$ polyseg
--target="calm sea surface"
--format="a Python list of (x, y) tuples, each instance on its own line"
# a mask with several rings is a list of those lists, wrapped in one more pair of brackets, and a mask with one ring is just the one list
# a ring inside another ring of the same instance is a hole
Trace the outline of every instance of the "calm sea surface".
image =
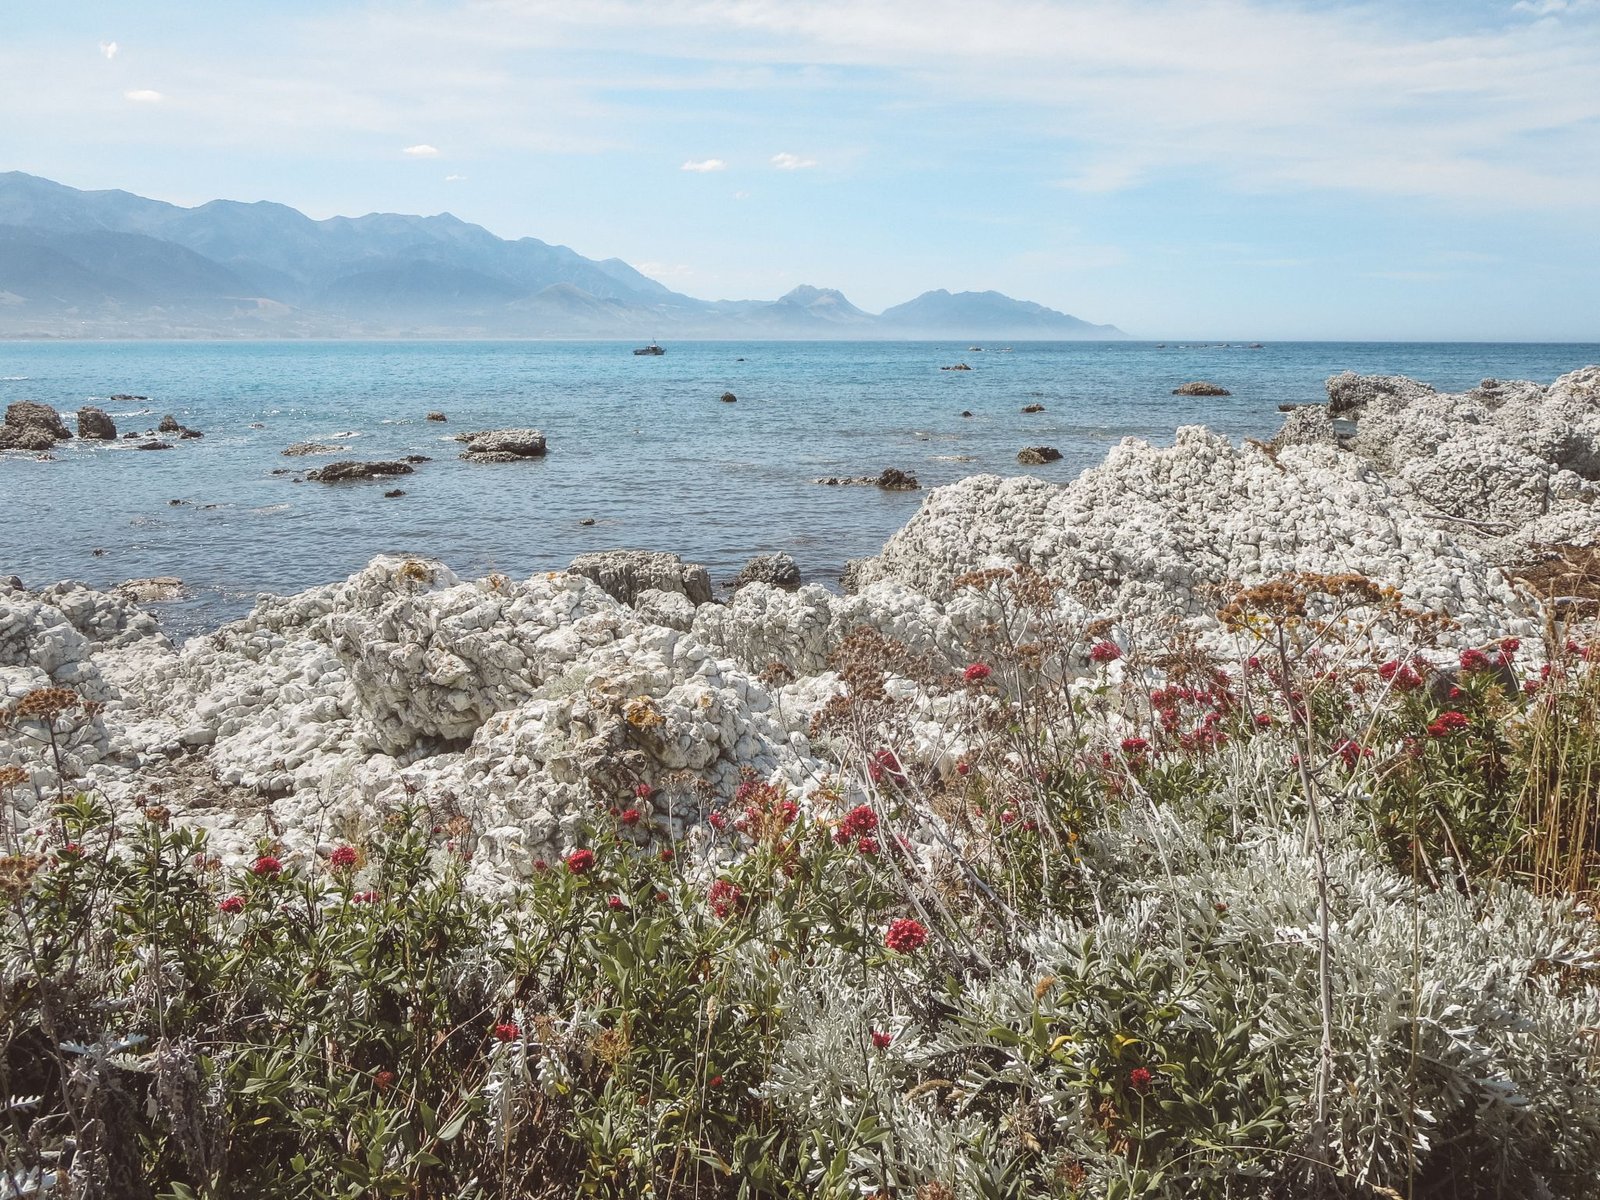
[[(707, 564), (719, 582), (755, 553), (789, 550), (811, 580), (835, 580), (846, 558), (870, 554), (917, 509), (920, 494), (816, 485), (815, 478), (909, 469), (927, 488), (977, 473), (1020, 474), (1016, 451), (1037, 443), (1060, 448), (1063, 460), (1028, 472), (1066, 482), (1127, 435), (1168, 443), (1177, 425), (1201, 423), (1234, 437), (1271, 435), (1281, 403), (1322, 401), (1324, 379), (1341, 370), (1412, 375), (1447, 391), (1473, 386), (1483, 377), (1550, 379), (1600, 359), (1600, 345), (1276, 343), (1257, 348), (1140, 343), (1017, 343), (976, 352), (963, 343), (672, 342), (663, 357), (638, 357), (616, 342), (293, 342), (0, 342), (0, 403), (39, 399), (69, 415), (86, 402), (107, 407), (121, 432), (151, 429), (165, 413), (206, 434), (162, 453), (72, 440), (45, 463), (23, 454), (0, 454), (0, 574), (19, 574), (30, 587), (69, 577), (104, 586), (135, 577), (178, 575), (190, 598), (161, 608), (175, 633), (207, 628), (246, 611), (259, 591), (286, 593), (346, 576), (381, 551), (435, 556), (466, 576), (498, 570), (517, 576), (564, 565), (582, 551), (629, 547), (669, 550)], [(295, 474), (331, 460), (280, 457), (282, 448), (308, 439), (348, 446), (355, 460), (430, 455), (409, 477), (337, 485), (295, 482)], [(499, 466), (461, 463), (452, 432), (524, 425), (544, 430), (551, 450), (545, 460)], [(1170, 389), (1199, 378), (1230, 388), (1229, 398), (1176, 398)], [(116, 392), (149, 396), (147, 402), (107, 402)], [(448, 425), (426, 422), (428, 410), (445, 411)], [(964, 361), (972, 371), (940, 371)]]

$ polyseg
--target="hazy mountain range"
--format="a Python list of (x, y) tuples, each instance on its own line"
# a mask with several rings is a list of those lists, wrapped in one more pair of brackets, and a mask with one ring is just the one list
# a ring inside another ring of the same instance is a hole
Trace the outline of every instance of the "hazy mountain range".
[(448, 214), (427, 217), (387, 214), (314, 220), (283, 204), (218, 200), (189, 209), (119, 191), (82, 191), (20, 172), (0, 173), (0, 336), (324, 336), (866, 338), (1108, 339), (1126, 337), (1121, 331), (996, 293), (932, 291), (874, 316), (854, 306), (837, 290), (801, 286), (775, 301), (704, 301), (671, 290), (618, 259), (594, 260), (532, 238), (506, 240)]

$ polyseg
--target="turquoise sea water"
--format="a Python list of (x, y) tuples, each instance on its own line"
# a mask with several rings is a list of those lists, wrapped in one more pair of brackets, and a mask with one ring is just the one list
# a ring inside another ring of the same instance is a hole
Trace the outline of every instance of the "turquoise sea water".
[[(162, 453), (69, 441), (46, 463), (21, 454), (0, 454), (0, 570), (35, 586), (64, 577), (106, 586), (131, 577), (178, 575), (191, 597), (162, 611), (175, 631), (199, 629), (243, 613), (260, 591), (288, 592), (343, 577), (382, 551), (435, 556), (466, 576), (497, 570), (517, 576), (564, 565), (580, 552), (625, 546), (676, 551), (725, 579), (751, 554), (788, 549), (811, 580), (836, 580), (845, 559), (870, 554), (917, 509), (919, 494), (820, 486), (818, 476), (868, 475), (896, 465), (933, 487), (976, 473), (1022, 474), (1014, 456), (1024, 445), (1054, 445), (1064, 459), (1027, 472), (1064, 483), (1130, 434), (1163, 444), (1180, 424), (1204, 424), (1234, 437), (1271, 435), (1280, 404), (1323, 400), (1323, 380), (1341, 370), (1407, 374), (1456, 391), (1489, 376), (1543, 380), (1600, 360), (1599, 345), (1275, 343), (1258, 348), (1141, 343), (1016, 343), (973, 351), (964, 343), (674, 342), (663, 357), (636, 357), (616, 342), (0, 342), (0, 403), (39, 399), (70, 414), (87, 402), (108, 408), (121, 431), (151, 429), (166, 412), (206, 435)], [(309, 439), (350, 446), (349, 459), (433, 456), (405, 478), (328, 486), (271, 472), (309, 469), (329, 459), (280, 457), (282, 448)], [(462, 464), (452, 432), (526, 424), (545, 430), (551, 451), (543, 461), (502, 465)], [(1170, 389), (1199, 378), (1230, 388), (1230, 398), (1176, 398)], [(145, 403), (107, 403), (115, 392), (149, 396)], [(447, 412), (448, 425), (426, 422), (429, 409)], [(963, 361), (972, 371), (940, 371)]]

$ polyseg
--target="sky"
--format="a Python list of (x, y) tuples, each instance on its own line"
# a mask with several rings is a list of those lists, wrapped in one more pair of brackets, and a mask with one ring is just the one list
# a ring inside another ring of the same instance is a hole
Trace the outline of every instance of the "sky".
[(117, 188), (189, 206), (215, 198), (282, 201), (312, 215), (448, 211), (506, 237), (534, 236), (595, 258), (620, 257), (674, 289), (704, 298), (773, 298), (801, 283), (834, 288), (872, 312), (931, 289), (997, 290), (1152, 338), (1600, 341), (1600, 0), (989, 0), (481, 0), (193, 2), (79, 0), (69, 5), (7, 5), (0, 12), (0, 164), (84, 189)]

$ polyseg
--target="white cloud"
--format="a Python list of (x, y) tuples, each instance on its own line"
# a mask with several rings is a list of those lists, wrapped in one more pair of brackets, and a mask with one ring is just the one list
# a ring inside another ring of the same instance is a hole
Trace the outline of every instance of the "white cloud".
[(777, 169), (790, 171), (815, 167), (818, 163), (813, 159), (808, 159), (789, 152), (781, 152), (772, 156), (770, 164)]
[(119, 51), (119, 46), (117, 42), (113, 41), (103, 41), (99, 43), (99, 49), (102, 54), (107, 60), (111, 60), (115, 58)]
[(685, 161), (680, 168), (682, 171), (702, 173), (723, 171), (727, 165), (725, 161), (717, 158), (710, 158), (703, 160), (693, 160)]
[(740, 190), (733, 193), (733, 200), (741, 201), (749, 198), (751, 194), (748, 190)]
[(464, 181), (467, 177), (461, 174), (450, 174), (444, 177), (444, 182), (451, 182)]
[(135, 89), (126, 91), (124, 95), (127, 100), (137, 103), (158, 103), (164, 99), (162, 92), (150, 89)]
[(416, 144), (403, 149), (402, 153), (408, 156), (418, 158), (430, 158), (438, 156), (439, 150), (434, 146), (427, 144)]

